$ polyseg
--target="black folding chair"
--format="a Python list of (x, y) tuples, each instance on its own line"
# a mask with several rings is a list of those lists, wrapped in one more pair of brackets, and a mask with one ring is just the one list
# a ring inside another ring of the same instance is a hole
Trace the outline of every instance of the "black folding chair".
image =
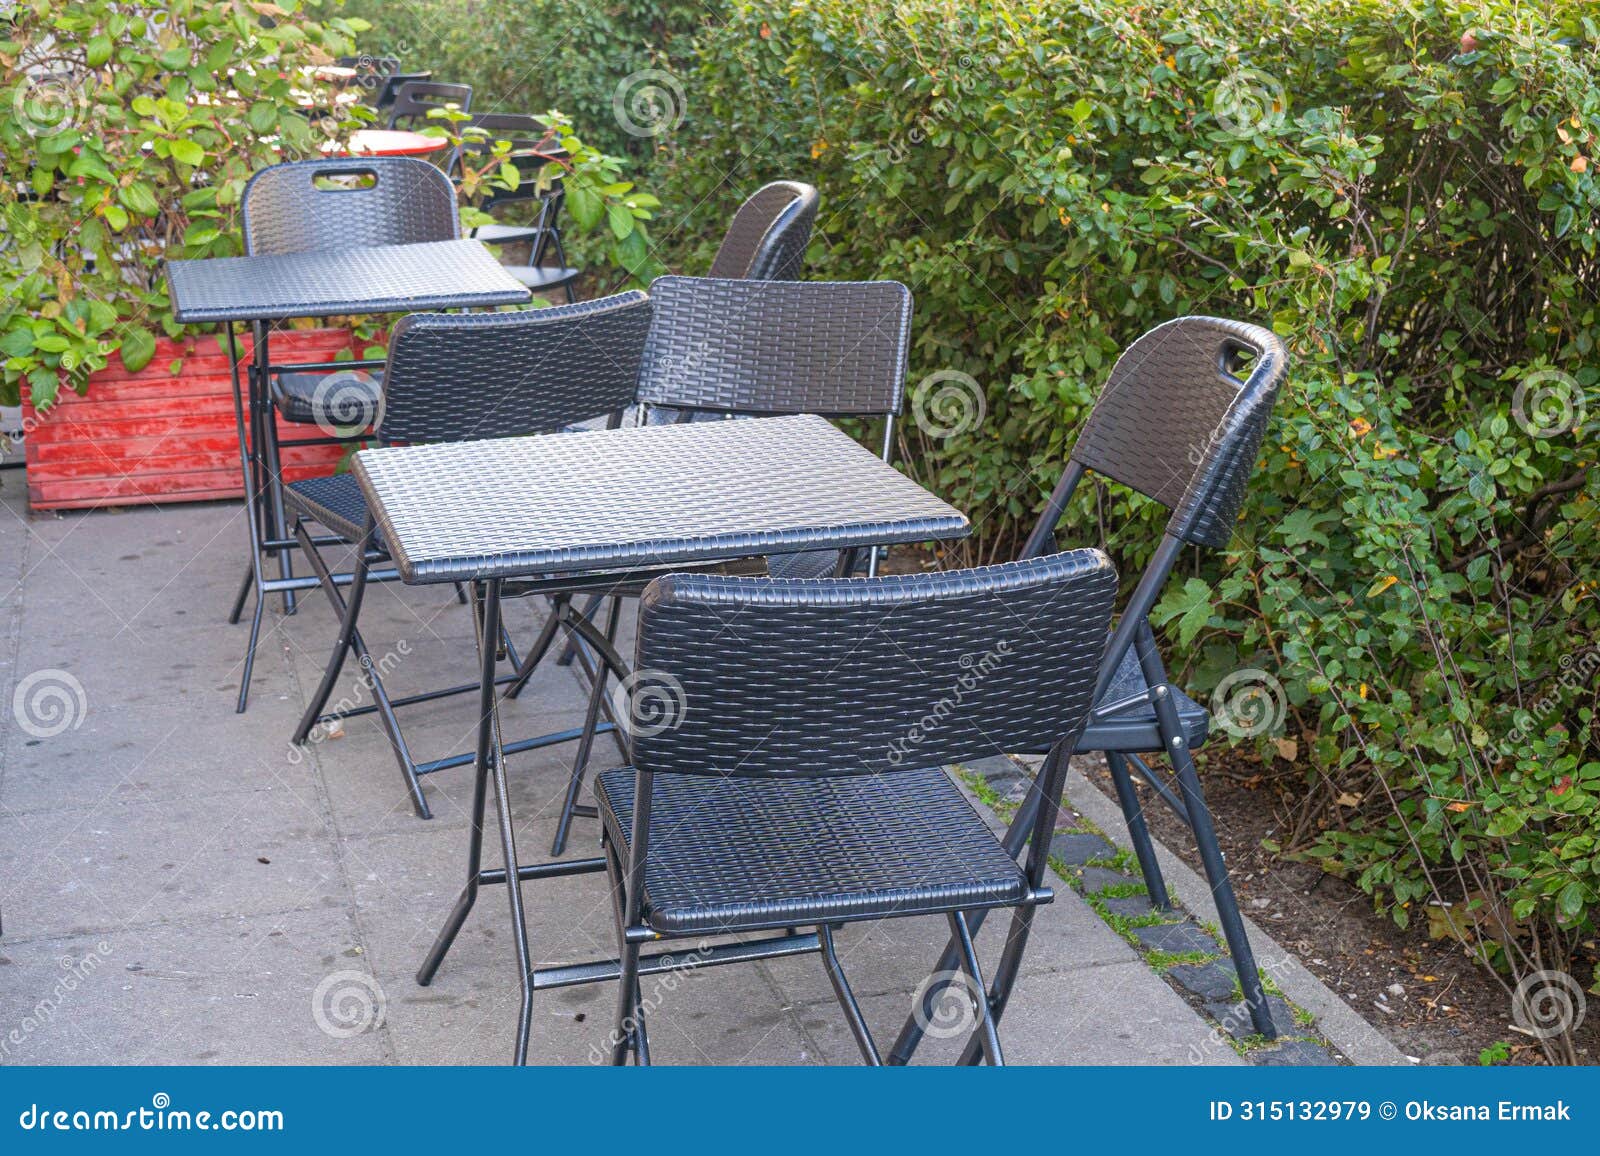
[[(898, 282), (775, 282), (666, 276), (652, 284), (653, 314), (639, 382), (638, 401), (647, 408), (663, 406), (683, 422), (705, 414), (715, 419), (805, 413), (884, 420), (883, 457), (889, 459), (894, 419), (901, 410), (912, 306), (911, 292)], [(768, 559), (772, 575), (799, 578), (851, 572), (857, 559), (836, 551), (816, 551)], [(562, 855), (573, 815), (586, 813), (577, 805), (588, 751), (581, 744), (551, 852)], [(600, 668), (591, 690), (591, 722), (603, 704), (605, 671)], [(615, 630), (619, 604), (612, 601), (607, 636)], [(876, 573), (876, 551), (868, 551), (868, 573)], [(590, 617), (598, 606), (593, 600), (583, 613)], [(522, 688), (519, 681), (507, 693), (513, 698)], [(616, 597), (639, 592), (618, 589)]]
[(427, 127), (431, 110), (454, 104), (463, 112), (470, 112), (473, 93), (472, 86), (425, 80), (412, 80), (399, 85), (388, 108), (386, 124), (389, 129), (404, 127)]
[[(458, 239), (460, 227), (453, 186), (437, 168), (416, 158), (327, 158), (285, 163), (260, 170), (249, 179), (242, 194), (244, 246), (248, 255), (279, 255), (313, 251)], [(359, 439), (375, 417), (381, 388), (381, 360), (357, 359), (330, 363), (277, 363), (267, 366), (267, 381), (258, 381), (255, 366), (250, 367), (250, 396), (263, 398), (270, 409), (251, 413), (251, 445), (266, 467), (261, 492), (266, 508), (258, 523), (276, 543), (286, 522), (282, 482), (281, 450), (273, 410), (287, 422), (318, 426), (318, 435), (286, 440), (282, 445), (325, 445)], [(237, 624), (254, 583), (248, 566), (228, 622)], [(287, 559), (289, 546), (257, 542), (256, 547)], [(255, 619), (247, 652), (247, 665), (256, 647), (259, 618)], [(293, 591), (284, 593), (284, 610), (293, 613), (295, 602)], [(256, 324), (254, 337), (259, 346), (265, 326)], [(292, 575), (292, 564), (285, 561), (284, 577)]]
[(794, 280), (800, 277), (805, 252), (816, 217), (819, 199), (817, 190), (808, 184), (781, 179), (761, 187), (744, 202), (736, 213), (714, 259), (709, 273), (710, 277), (764, 280)]
[[(1230, 541), (1273, 407), (1287, 371), (1287, 353), (1278, 337), (1258, 326), (1207, 317), (1184, 317), (1160, 326), (1139, 338), (1118, 360), (1075, 443), (1065, 471), (1023, 549), (1024, 559), (1056, 551), (1055, 530), (1080, 480), (1091, 471), (1159, 502), (1172, 512), (1161, 541), (1125, 606), (1100, 668), (1094, 711), (1076, 749), (1104, 752), (1153, 907), (1168, 911), (1172, 907), (1129, 768), (1136, 771), (1193, 832), (1254, 1027), (1268, 1039), (1277, 1035), (1191, 752), (1208, 738), (1208, 710), (1173, 685), (1159, 653), (1148, 617), (1185, 545), (1223, 547)], [(909, 1018), (889, 1062), (908, 1062), (921, 1036), (920, 1024)], [(1164, 751), (1173, 767), (1176, 790), (1145, 761), (1145, 756)], [(1025, 805), (1008, 834), (1008, 846), (1019, 851), (1030, 821)], [(946, 947), (945, 962), (955, 959), (955, 944)]]
[[(491, 113), (475, 115), (468, 125), (483, 130), (487, 136), (466, 138), (460, 152), (468, 157), (492, 146), (496, 140), (511, 144), (511, 159), (522, 177), (517, 190), (493, 190), (481, 207), (490, 215), (511, 205), (534, 206), (535, 218), (531, 224), (494, 223), (475, 227), (470, 236), (490, 245), (529, 245), (528, 264), (505, 266), (509, 272), (537, 295), (562, 289), (568, 302), (576, 300), (572, 286), (581, 271), (569, 265), (560, 232), (560, 216), (565, 194), (559, 179), (544, 191), (536, 188), (537, 169), (563, 157), (544, 120), (527, 114)], [(462, 157), (451, 158), (453, 167)]]
[[(636, 291), (580, 304), (508, 313), (460, 315), (411, 315), (393, 329), (375, 437), (386, 442), (457, 441), (555, 432), (578, 422), (605, 416), (615, 425), (632, 405), (650, 314), (650, 298)], [(479, 689), (476, 682), (391, 700), (357, 627), (365, 587), (388, 556), (354, 475), (346, 473), (288, 485), (287, 500), (297, 516), (295, 531), (342, 623), (321, 682), (293, 735), (296, 743), (306, 742), (314, 726), (373, 712), (378, 715), (406, 781), (415, 809), (422, 818), (431, 817), (419, 777), (442, 765), (415, 763), (401, 731), (395, 709)], [(343, 541), (360, 545), (346, 602), (306, 523), (318, 522)], [(347, 656), (353, 651), (373, 692), (372, 704), (323, 714)], [(565, 620), (557, 606), (528, 660), (530, 673)], [(508, 638), (501, 639), (513, 673), (521, 663)]]
[(398, 65), (396, 70), (391, 71), (384, 77), (383, 82), (372, 91), (374, 95), (371, 103), (377, 112), (386, 113), (393, 105), (400, 89), (405, 85), (410, 83), (431, 81), (432, 70), (406, 73), (398, 72)]
[[(1036, 907), (1053, 899), (1045, 878), (1048, 850), (1069, 757), (1085, 724), (1116, 591), (1116, 572), (1098, 549), (967, 571), (872, 579), (796, 581), (679, 574), (657, 580), (641, 602), (636, 667), (675, 689), (671, 725), (642, 727), (632, 741), (633, 765), (603, 772), (596, 781), (605, 850), (619, 913), (619, 998), (612, 1063), (649, 1062), (648, 1038), (638, 985), (642, 943), (815, 927), (816, 947), (865, 1062), (879, 1065), (879, 1053), (839, 961), (833, 934), (842, 923), (943, 914), (959, 946), (959, 967), (977, 1000), (972, 1044), (994, 1065), (1004, 1062), (997, 1029), (1018, 975)], [(1031, 795), (1031, 837), (1025, 866), (996, 838), (941, 767), (1023, 748), (1050, 751)], [(1013, 908), (1006, 944), (989, 985), (973, 948), (970, 914)]]

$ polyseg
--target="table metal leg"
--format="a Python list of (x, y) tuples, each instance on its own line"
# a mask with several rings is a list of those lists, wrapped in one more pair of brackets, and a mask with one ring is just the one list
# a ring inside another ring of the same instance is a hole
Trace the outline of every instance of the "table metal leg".
[[(255, 586), (256, 602), (244, 661), (236, 712), (242, 713), (246, 710), (255, 650), (258, 642), (262, 613), (260, 530), (257, 480), (258, 476), (246, 425), (245, 404), (241, 397), (240, 361), (235, 330), (231, 322), (226, 327), (234, 408), (244, 489), (250, 566), (247, 582)], [(229, 621), (236, 621), (243, 604), (243, 589)]]
[(518, 870), (519, 862), (515, 846), (514, 827), (499, 719), (496, 679), (496, 657), (501, 617), (501, 579), (489, 579), (480, 595), (475, 582), (473, 591), (474, 601), (482, 597), (482, 611), (478, 639), (480, 662), (480, 715), (477, 759), (480, 770), (487, 763), (492, 778), (507, 878), (506, 882), (521, 989), (521, 1005), (512, 1062), (525, 1065), (531, 1027), (533, 987), (533, 970)]
[[(276, 420), (270, 393), (270, 324), (255, 323), (255, 376), (252, 402), (259, 415), (257, 454), (261, 462), (266, 481), (263, 493), (266, 516), (264, 521), (273, 542), (287, 539), (287, 520), (284, 509), (282, 467), (277, 437)], [(292, 549), (280, 547), (277, 552), (280, 578), (287, 581), (294, 579)], [(294, 589), (284, 588), (282, 592), (284, 614), (294, 614), (296, 610), (296, 595)]]

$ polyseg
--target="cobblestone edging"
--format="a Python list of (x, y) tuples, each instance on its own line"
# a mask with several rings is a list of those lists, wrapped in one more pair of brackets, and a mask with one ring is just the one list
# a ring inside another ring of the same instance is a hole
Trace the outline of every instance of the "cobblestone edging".
[[(1089, 821), (1064, 809), (1051, 845), (1050, 865), (1201, 1017), (1212, 1023), (1211, 1045), (1231, 1048), (1249, 1062), (1264, 1066), (1313, 1066), (1349, 1063), (1318, 1030), (1314, 1015), (1288, 1002), (1264, 974), (1272, 1020), (1280, 1033), (1278, 1041), (1267, 1041), (1255, 1033), (1233, 964), (1215, 929), (1201, 923), (1172, 895), (1173, 909), (1163, 912), (1151, 906), (1136, 863), (1130, 851), (1117, 847)], [(980, 800), (1008, 821), (1032, 782), (1026, 770), (1010, 759), (993, 759), (979, 768), (959, 770), (962, 779)]]

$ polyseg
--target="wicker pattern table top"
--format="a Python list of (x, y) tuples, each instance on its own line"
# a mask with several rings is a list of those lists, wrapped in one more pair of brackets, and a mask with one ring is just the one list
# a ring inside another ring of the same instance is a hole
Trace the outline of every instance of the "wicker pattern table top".
[(311, 318), (346, 314), (411, 312), (449, 308), (520, 304), (530, 300), (530, 290), (512, 277), (480, 242), (466, 239), (399, 245), (314, 251), (292, 254), (170, 261), (167, 272), (175, 318), (184, 323), (276, 320), (297, 317)]
[(971, 530), (966, 518), (818, 416), (802, 415), (365, 450), (356, 455), (353, 467), (404, 581), (413, 583), (624, 570), (820, 548), (844, 548), (963, 537)]

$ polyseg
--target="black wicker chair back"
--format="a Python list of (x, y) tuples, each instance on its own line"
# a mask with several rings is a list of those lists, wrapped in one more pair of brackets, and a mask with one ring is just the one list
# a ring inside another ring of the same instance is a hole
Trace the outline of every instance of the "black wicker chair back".
[(633, 291), (578, 304), (497, 314), (414, 314), (401, 319), (392, 330), (381, 408), (374, 430), (382, 440), (407, 442), (463, 440), (552, 432), (587, 419), (619, 413), (632, 405), (651, 314), (651, 301), (643, 292)]
[(762, 280), (794, 280), (800, 277), (804, 256), (818, 210), (818, 192), (812, 185), (792, 181), (776, 181), (761, 187), (744, 202), (736, 213), (708, 272), (711, 277)]
[(651, 285), (654, 313), (639, 391), (640, 402), (682, 410), (745, 414), (815, 413), (833, 416), (897, 415), (901, 407), (912, 306), (910, 290), (897, 282), (824, 282), (764, 281), (666, 276)]
[[(273, 255), (333, 249), (459, 239), (460, 225), (454, 189), (443, 172), (425, 161), (403, 157), (332, 158), (283, 163), (259, 171), (248, 181), (243, 196), (243, 222), (246, 253), (253, 255)], [(345, 177), (371, 178), (366, 187), (327, 187), (327, 179)]]
[(861, 579), (791, 581), (674, 574), (654, 582), (641, 600), (637, 647), (632, 760), (639, 771), (746, 777), (806, 778), (913, 770), (1075, 741), (1087, 717), (1118, 582), (1111, 564), (1099, 550), (1078, 551), (968, 571)]
[(392, 129), (402, 127), (421, 128), (428, 124), (430, 111), (451, 104), (457, 105), (462, 112), (470, 112), (473, 90), (469, 85), (427, 81), (410, 81), (399, 86), (388, 109), (387, 126)]
[(393, 71), (386, 76), (383, 83), (376, 91), (376, 96), (372, 106), (380, 112), (386, 111), (392, 106), (400, 89), (408, 83), (431, 81), (433, 75), (431, 71), (425, 71), (405, 73)]
[(1268, 330), (1254, 325), (1200, 316), (1177, 319), (1157, 327), (1136, 340), (1118, 360), (1072, 450), (1070, 459), (1162, 503), (1174, 512), (1167, 532), (1192, 543), (1221, 547), (1229, 541), (1276, 397), (1286, 374), (1287, 354), (1280, 340)]

